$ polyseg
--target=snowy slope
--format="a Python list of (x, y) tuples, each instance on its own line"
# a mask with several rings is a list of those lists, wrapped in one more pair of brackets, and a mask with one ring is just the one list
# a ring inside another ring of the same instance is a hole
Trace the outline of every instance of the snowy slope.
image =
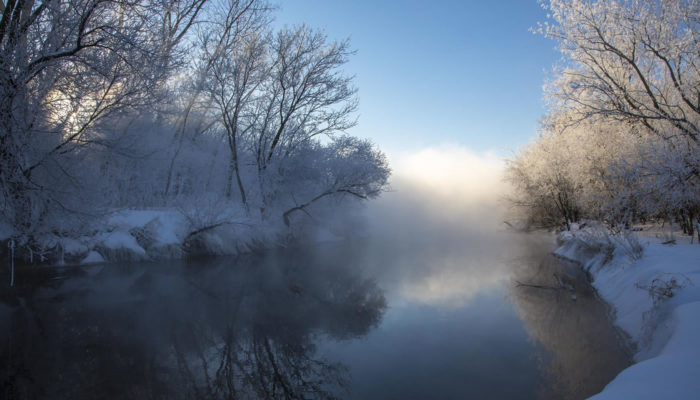
[(50, 257), (47, 262), (54, 262), (59, 265), (77, 263), (88, 264), (106, 262), (143, 261), (182, 258), (187, 254), (207, 254), (214, 255), (235, 254), (257, 243), (273, 243), (272, 239), (281, 233), (280, 228), (271, 224), (253, 223), (244, 217), (224, 210), (214, 215), (200, 215), (173, 209), (130, 210), (117, 210), (94, 222), (94, 228), (85, 230), (80, 236), (73, 237), (49, 235), (41, 238), (40, 244), (47, 249), (58, 249), (57, 261)]
[(700, 245), (690, 243), (688, 237), (679, 236), (675, 244), (661, 244), (663, 239), (641, 235), (640, 242), (643, 247), (643, 256), (630, 251), (630, 245), (623, 238), (585, 229), (558, 235), (561, 246), (556, 253), (560, 256), (577, 261), (590, 272), (594, 280), (593, 284), (604, 299), (615, 308), (615, 323), (629, 334), (637, 345), (636, 363), (622, 372), (599, 394), (591, 399), (700, 399)]

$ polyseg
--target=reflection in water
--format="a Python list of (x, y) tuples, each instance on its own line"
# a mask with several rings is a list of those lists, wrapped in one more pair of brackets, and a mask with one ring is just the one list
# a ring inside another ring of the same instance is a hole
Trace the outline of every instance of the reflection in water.
[[(406, 238), (395, 239), (403, 232), (398, 229), (396, 236), (373, 237), (371, 243), (357, 244), (355, 248), (346, 243), (336, 245), (331, 253), (366, 271), (384, 290), (390, 306), (378, 328), (358, 341), (320, 343), (319, 348), (328, 358), (338, 360), (347, 365), (354, 379), (351, 383), (353, 398), (375, 399), (432, 398), (451, 399), (474, 398), (514, 399), (583, 399), (597, 392), (621, 370), (629, 365), (629, 353), (620, 348), (618, 333), (611, 325), (604, 304), (597, 299), (578, 267), (562, 263), (548, 254), (552, 243), (552, 235), (493, 233), (465, 239), (469, 232), (444, 238), (422, 237), (419, 244), (405, 246)], [(555, 277), (575, 286), (575, 291), (516, 287), (515, 281), (543, 286), (559, 285)]]
[[(502, 210), (495, 206), (499, 179), (492, 157), (482, 160), (468, 152), (424, 152), (410, 159), (408, 173), (396, 174), (394, 182), (396, 192), (386, 194), (367, 210), (366, 236), (300, 250), (273, 251), (263, 255), (156, 265), (109, 266), (58, 270), (46, 268), (17, 276), (15, 289), (0, 286), (0, 328), (0, 377), (0, 398), (72, 398), (184, 399), (188, 398), (257, 399), (344, 398), (375, 399), (440, 398), (528, 399), (543, 398), (581, 399), (597, 391), (628, 363), (628, 354), (617, 346), (617, 332), (611, 327), (604, 307), (587, 285), (581, 285), (572, 268), (548, 257), (552, 236), (520, 235), (500, 230)], [(515, 286), (514, 281), (543, 286), (558, 284), (553, 274), (576, 285), (576, 302), (569, 291)], [(359, 231), (358, 227), (338, 216), (339, 231)]]
[[(42, 268), (18, 277), (16, 289), (0, 289), (0, 322), (6, 329), (0, 331), (0, 384), (3, 398), (12, 398), (247, 399), (353, 398), (374, 399), (433, 398), (450, 399), (475, 398), (530, 399), (535, 397), (581, 399), (600, 390), (617, 372), (629, 364), (629, 354), (618, 346), (618, 332), (610, 326), (606, 310), (577, 268), (546, 255), (551, 238), (500, 233), (458, 236), (453, 230), (447, 237), (437, 235), (412, 242), (398, 234), (327, 244), (313, 249), (274, 251), (263, 255), (176, 263), (172, 265), (133, 265), (61, 269)], [(516, 286), (515, 281), (554, 288), (560, 280), (575, 287), (575, 291)]]
[(629, 342), (622, 332), (610, 324), (607, 306), (599, 299), (582, 269), (575, 264), (560, 260), (551, 255), (541, 252), (521, 261), (516, 269), (515, 281), (523, 284), (510, 285), (509, 295), (524, 322), (530, 338), (546, 350), (540, 361), (546, 383), (540, 390), (540, 399), (580, 399), (587, 398), (599, 392), (623, 369), (631, 365), (631, 349), (620, 345)]
[[(386, 307), (384, 296), (374, 283), (361, 277), (351, 269), (313, 263), (312, 257), (292, 251), (270, 253), (262, 259), (217, 260), (213, 262), (162, 266), (106, 268), (93, 275), (94, 269), (64, 271), (74, 275), (70, 280), (41, 269), (32, 275), (34, 291), (19, 288), (3, 295), (0, 316), (10, 328), (3, 331), (0, 370), (4, 398), (70, 398), (224, 398), (228, 399), (267, 398), (273, 399), (332, 398), (348, 381), (342, 365), (315, 358), (314, 337), (322, 335), (340, 340), (361, 336), (378, 323)], [(304, 260), (303, 265), (292, 260)]]

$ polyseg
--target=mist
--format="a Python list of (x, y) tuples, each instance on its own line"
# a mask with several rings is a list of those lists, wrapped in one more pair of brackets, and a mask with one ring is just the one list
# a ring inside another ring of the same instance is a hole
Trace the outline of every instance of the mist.
[(481, 292), (501, 285), (508, 280), (506, 270), (509, 264), (523, 248), (523, 238), (508, 232), (502, 221), (507, 206), (503, 200), (509, 188), (502, 180), (504, 161), (491, 153), (478, 153), (466, 147), (446, 146), (426, 147), (416, 152), (395, 154), (389, 157), (393, 172), (390, 183), (391, 189), (378, 199), (367, 204), (364, 213), (368, 242), (364, 258), (371, 264), (370, 273), (390, 289), (387, 295), (401, 302), (410, 301), (444, 307), (456, 307), (464, 305)]
[[(440, 227), (440, 232), (433, 233), (444, 235), (448, 230), (450, 235), (460, 236), (479, 233), (500, 231), (505, 208), (504, 197), (508, 190), (508, 186), (503, 180), (504, 161), (491, 153), (478, 153), (466, 147), (446, 146), (428, 147), (413, 153), (401, 153), (390, 156), (390, 164), (392, 168), (389, 191), (385, 193), (377, 200), (367, 204), (367, 213), (373, 224), (373, 229), (397, 231), (397, 227), (413, 225), (414, 229), (423, 230)], [(442, 236), (442, 240), (450, 239)]]
[[(316, 226), (316, 232), (344, 233), (313, 241), (300, 240), (231, 257), (189, 259), (156, 263), (103, 265), (41, 270), (34, 275), (22, 275), (19, 280), (41, 288), (29, 307), (0, 308), (0, 319), (12, 328), (1, 339), (24, 351), (0, 372), (11, 373), (31, 365), (29, 376), (42, 385), (21, 381), (22, 391), (48, 393), (53, 398), (92, 398), (95, 392), (106, 397), (123, 386), (130, 387), (129, 398), (146, 398), (146, 387), (169, 398), (192, 398), (202, 389), (215, 394), (211, 398), (227, 398), (232, 387), (249, 398), (280, 398), (282, 390), (319, 393), (318, 398), (486, 398), (532, 398), (539, 382), (551, 373), (537, 364), (543, 348), (552, 354), (578, 339), (559, 341), (539, 334), (544, 331), (529, 327), (561, 301), (568, 301), (569, 291), (540, 307), (538, 292), (520, 292), (514, 280), (528, 281), (538, 271), (543, 279), (552, 275), (539, 267), (541, 258), (549, 251), (550, 237), (512, 232), (502, 223), (506, 205), (502, 200), (509, 188), (502, 180), (503, 161), (492, 154), (474, 152), (468, 148), (442, 146), (392, 156), (391, 190), (360, 207), (339, 197), (313, 206), (295, 222)], [(572, 350), (563, 361), (544, 366), (576, 365), (568, 361), (601, 359), (595, 355), (585, 358)], [(22, 285), (10, 305), (22, 304), (32, 286)], [(553, 375), (551, 386), (579, 373), (579, 369)], [(39, 329), (28, 329), (34, 320), (60, 334), (44, 336)], [(582, 332), (574, 322), (555, 332)], [(74, 352), (83, 343), (100, 351)], [(7, 345), (0, 357), (8, 358), (14, 348)], [(323, 223), (329, 220), (344, 230), (337, 231)], [(58, 369), (70, 379), (53, 379)], [(70, 360), (71, 369), (61, 365), (62, 360)], [(549, 346), (537, 345), (542, 339), (551, 342)], [(56, 354), (44, 360), (42, 354)]]

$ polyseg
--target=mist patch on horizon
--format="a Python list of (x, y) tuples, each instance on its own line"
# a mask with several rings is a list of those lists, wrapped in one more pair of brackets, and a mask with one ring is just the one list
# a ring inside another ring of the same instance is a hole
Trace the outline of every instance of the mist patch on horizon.
[(472, 205), (486, 202), (495, 201), (507, 191), (507, 185), (503, 182), (504, 160), (493, 153), (478, 153), (466, 147), (450, 145), (444, 145), (435, 147), (429, 147), (416, 152), (400, 154), (392, 160), (392, 167), (394, 171), (392, 181), (396, 186), (416, 189), (430, 193), (440, 199), (450, 199), (459, 200), (461, 204)]
[(438, 146), (390, 157), (393, 171), (391, 182), (392, 189), (367, 206), (369, 231), (374, 243), (372, 256), (382, 260), (380, 268), (392, 269), (385, 276), (400, 277), (400, 281), (390, 283), (399, 298), (442, 307), (458, 307), (466, 303), (483, 290), (490, 290), (508, 281), (510, 260), (516, 257), (518, 245), (502, 223), (505, 207), (504, 197), (508, 192), (508, 185), (503, 181), (504, 161), (492, 153), (478, 153), (462, 146)]
[[(471, 227), (465, 230), (498, 230), (505, 210), (504, 198), (509, 192), (509, 186), (504, 180), (505, 161), (492, 153), (478, 153), (466, 147), (451, 145), (443, 145), (423, 149), (416, 152), (399, 154), (390, 157), (392, 171), (391, 190), (369, 204), (368, 210), (373, 220), (386, 224), (385, 218), (400, 220), (410, 217), (421, 221), (420, 226), (439, 224), (469, 223)], [(465, 232), (463, 226), (460, 231)]]

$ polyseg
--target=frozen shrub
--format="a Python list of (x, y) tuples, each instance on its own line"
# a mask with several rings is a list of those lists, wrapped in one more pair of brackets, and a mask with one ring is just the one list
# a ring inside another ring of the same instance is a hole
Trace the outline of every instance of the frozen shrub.
[(649, 285), (642, 285), (638, 283), (636, 285), (639, 289), (647, 290), (653, 301), (655, 307), (664, 301), (673, 297), (679, 290), (692, 285), (692, 281), (686, 276), (682, 274), (663, 273), (654, 278)]

